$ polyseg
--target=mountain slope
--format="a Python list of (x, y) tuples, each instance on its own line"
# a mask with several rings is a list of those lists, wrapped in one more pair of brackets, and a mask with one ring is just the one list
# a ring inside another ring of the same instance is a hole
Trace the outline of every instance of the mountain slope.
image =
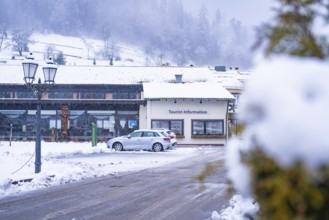
[[(110, 60), (103, 58), (102, 53), (104, 46), (103, 41), (95, 39), (80, 37), (72, 37), (53, 34), (46, 34), (34, 33), (31, 37), (28, 47), (37, 61), (43, 61), (47, 56), (47, 48), (51, 47), (52, 52), (55, 57), (61, 51), (65, 55), (66, 65), (94, 65), (94, 61), (98, 65), (110, 65)], [(113, 66), (146, 66), (144, 65), (155, 66), (164, 63), (171, 63), (168, 58), (160, 61), (155, 57), (149, 57), (143, 52), (141, 48), (121, 42), (116, 42), (113, 44), (116, 48), (116, 55), (113, 61)], [(24, 59), (28, 52), (24, 52), (22, 57), (19, 56), (17, 51), (13, 51), (12, 48), (13, 43), (11, 37), (10, 37), (3, 42), (3, 46), (0, 52), (0, 63), (15, 64), (20, 63), (22, 59)]]

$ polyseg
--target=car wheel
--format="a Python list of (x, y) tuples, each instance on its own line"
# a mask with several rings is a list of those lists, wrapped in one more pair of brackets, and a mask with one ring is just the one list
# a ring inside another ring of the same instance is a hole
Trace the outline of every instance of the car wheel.
[(153, 146), (153, 151), (157, 152), (162, 151), (163, 151), (163, 146), (159, 143), (155, 143)]
[(117, 142), (113, 144), (113, 149), (115, 149), (117, 151), (122, 151), (123, 149), (123, 145), (121, 143)]

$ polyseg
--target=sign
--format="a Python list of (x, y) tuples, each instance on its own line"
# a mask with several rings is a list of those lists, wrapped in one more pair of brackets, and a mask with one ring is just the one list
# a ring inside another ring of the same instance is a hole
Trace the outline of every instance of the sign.
[(202, 110), (168, 110), (169, 112), (169, 114), (208, 114), (208, 111)]

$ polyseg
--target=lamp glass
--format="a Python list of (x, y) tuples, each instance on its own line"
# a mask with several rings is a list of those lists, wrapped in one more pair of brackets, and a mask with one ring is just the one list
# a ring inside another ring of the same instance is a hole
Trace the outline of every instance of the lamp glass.
[(27, 84), (29, 84), (33, 83), (38, 66), (38, 64), (33, 62), (24, 62), (22, 63), (23, 67), (24, 75), (24, 79)]
[(43, 67), (43, 71), (44, 75), (45, 83), (49, 84), (53, 84), (54, 82), (55, 76), (57, 71), (57, 67), (53, 66), (45, 66), (47, 67)]

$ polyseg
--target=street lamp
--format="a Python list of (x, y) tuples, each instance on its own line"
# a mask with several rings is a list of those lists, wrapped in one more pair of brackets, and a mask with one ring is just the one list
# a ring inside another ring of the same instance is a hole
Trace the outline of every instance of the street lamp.
[(43, 66), (43, 72), (45, 81), (42, 84), (40, 77), (37, 84), (32, 84), (35, 79), (35, 75), (38, 67), (38, 63), (34, 61), (32, 54), (31, 52), (22, 63), (24, 74), (24, 79), (27, 87), (37, 94), (37, 114), (36, 112), (37, 120), (36, 142), (35, 147), (35, 173), (41, 172), (41, 131), (40, 127), (41, 115), (41, 102), (42, 94), (48, 90), (54, 83), (54, 79), (56, 74), (57, 68), (53, 63), (51, 59), (47, 60), (47, 64)]

